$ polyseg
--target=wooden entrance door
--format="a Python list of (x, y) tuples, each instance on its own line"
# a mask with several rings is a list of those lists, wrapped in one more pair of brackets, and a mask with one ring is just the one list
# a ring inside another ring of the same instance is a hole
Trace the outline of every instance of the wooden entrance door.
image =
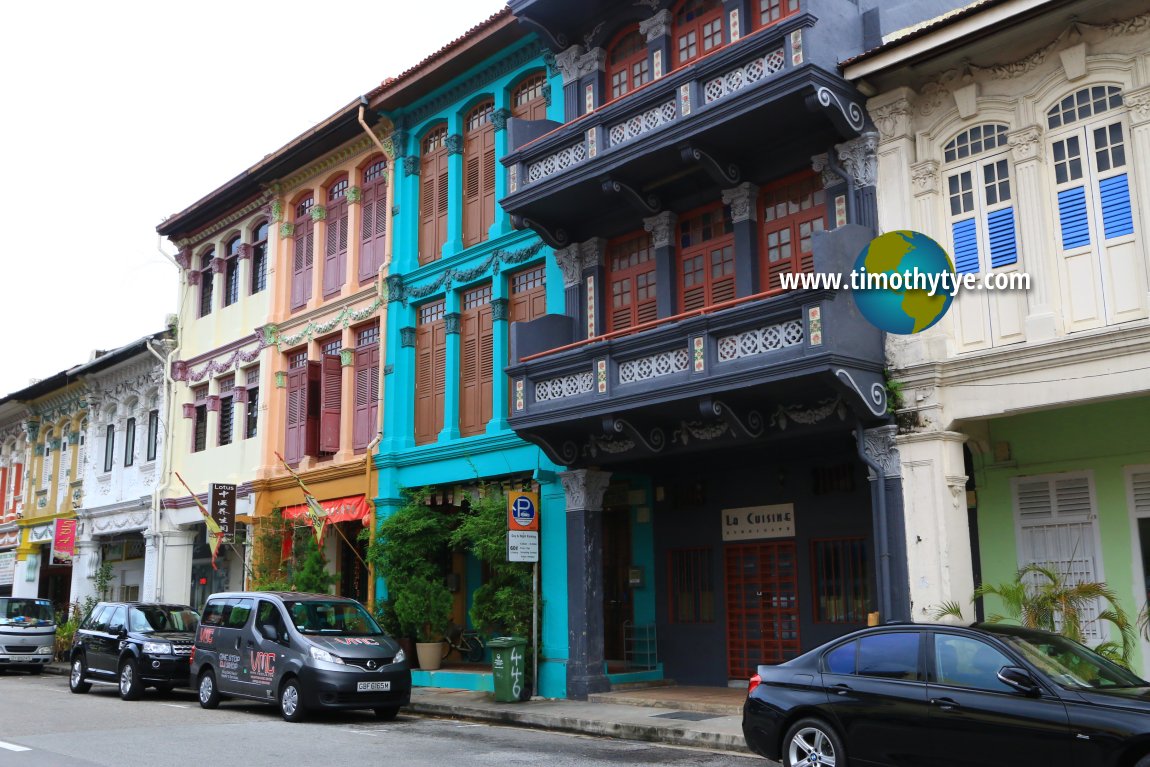
[(605, 509), (602, 514), (603, 536), (603, 596), (604, 618), (604, 657), (609, 661), (625, 659), (624, 634), (624, 623), (633, 619), (633, 608), (627, 578), (627, 573), (631, 558), (630, 515), (628, 507)]
[(728, 673), (731, 679), (746, 679), (756, 673), (758, 664), (778, 664), (799, 654), (799, 628), (796, 548), (793, 540), (730, 545), (725, 550), (727, 619)]

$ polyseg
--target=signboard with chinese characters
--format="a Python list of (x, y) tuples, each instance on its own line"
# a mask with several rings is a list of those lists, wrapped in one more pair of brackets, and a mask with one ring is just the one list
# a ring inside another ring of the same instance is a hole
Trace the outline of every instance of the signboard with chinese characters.
[(722, 510), (722, 540), (728, 541), (791, 537), (795, 535), (793, 504), (780, 504), (776, 505), (747, 507)]
[(75, 538), (77, 520), (73, 519), (56, 519), (51, 551), (51, 565), (71, 565), (75, 552)]
[(231, 542), (234, 536), (235, 528), (236, 504), (236, 485), (230, 484), (212, 483), (210, 487), (210, 511), (214, 521), (218, 524), (226, 542)]
[(539, 562), (539, 533), (535, 531), (518, 531), (512, 530), (507, 532), (508, 562)]

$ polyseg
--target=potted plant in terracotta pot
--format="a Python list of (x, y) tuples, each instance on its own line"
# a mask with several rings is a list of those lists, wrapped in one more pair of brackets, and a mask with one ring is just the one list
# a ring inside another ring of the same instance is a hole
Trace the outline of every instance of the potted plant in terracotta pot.
[(442, 577), (428, 571), (422, 578), (416, 577), (398, 585), (394, 606), (397, 617), (401, 623), (415, 626), (416, 638), (416, 651), (421, 669), (434, 670), (440, 667), (443, 657), (443, 639), (451, 618), (453, 599)]

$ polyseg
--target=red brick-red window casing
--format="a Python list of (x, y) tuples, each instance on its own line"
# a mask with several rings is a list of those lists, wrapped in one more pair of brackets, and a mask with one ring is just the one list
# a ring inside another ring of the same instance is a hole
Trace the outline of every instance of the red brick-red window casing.
[(750, 6), (751, 26), (755, 30), (772, 25), (799, 12), (799, 0), (753, 0)]
[(345, 175), (328, 185), (327, 198), (327, 210), (325, 220), (323, 291), (325, 297), (339, 293), (342, 287), (346, 283), (348, 250), (348, 209), (347, 192), (349, 185), (349, 178)]
[(813, 272), (813, 232), (824, 230), (826, 214), (825, 194), (818, 176), (811, 172), (803, 172), (783, 179), (763, 189), (761, 195), (760, 290), (781, 288), (781, 274), (791, 272)]
[(541, 120), (547, 117), (546, 111), (547, 107), (545, 94), (546, 76), (544, 72), (538, 72), (529, 75), (520, 82), (513, 91), (512, 100), (512, 117), (527, 120)]
[(684, 0), (675, 8), (672, 43), (675, 55), (676, 67), (680, 67), (722, 46), (724, 41), (723, 20), (723, 3), (719, 0)]
[(379, 429), (378, 422), (380, 363), (379, 324), (376, 323), (356, 329), (356, 343), (354, 355), (354, 390), (353, 450), (365, 450), (375, 437)]
[(683, 313), (732, 300), (736, 297), (734, 234), (729, 209), (719, 203), (687, 213), (679, 222), (680, 290), (680, 306)]
[(448, 157), (446, 145), (447, 131), (446, 126), (440, 126), (431, 130), (423, 139), (420, 172), (420, 232), (418, 262), (422, 265), (439, 259), (447, 234), (448, 190)]
[(494, 139), (495, 135), (492, 117), (495, 102), (488, 100), (473, 107), (468, 113), (465, 121), (464, 154), (463, 162), (464, 174), (463, 245), (469, 247), (487, 239), (489, 230), (494, 221), (495, 205), (495, 175), (496, 171)]
[(647, 42), (636, 24), (621, 31), (607, 48), (606, 73), (611, 99), (618, 98), (646, 83), (650, 79)]
[(713, 553), (711, 548), (688, 548), (669, 551), (668, 557), (668, 619), (670, 623), (685, 624), (712, 623), (715, 619), (715, 587)]
[(638, 232), (613, 241), (609, 244), (607, 256), (607, 283), (611, 301), (608, 317), (608, 332), (622, 330), (657, 319), (655, 268), (654, 252), (649, 232)]
[(342, 344), (339, 335), (320, 341), (321, 359), (320, 415), (319, 434), (319, 452), (324, 453), (335, 453), (340, 447), (340, 436), (342, 388), (342, 369), (340, 351)]
[(869, 557), (865, 539), (861, 537), (818, 539), (811, 541), (812, 611), (815, 623), (842, 623), (861, 624), (866, 622), (871, 602)]
[(363, 171), (361, 200), (360, 251), (358, 270), (358, 278), (361, 283), (374, 279), (384, 261), (385, 255), (387, 225), (391, 213), (388, 198), (388, 177), (386, 160), (381, 154), (369, 159)]
[(293, 263), (291, 289), (291, 309), (298, 309), (304, 306), (310, 298), (314, 255), (314, 227), (311, 215), (311, 209), (314, 205), (314, 198), (309, 195), (298, 201), (294, 207), (295, 212), (293, 242)]

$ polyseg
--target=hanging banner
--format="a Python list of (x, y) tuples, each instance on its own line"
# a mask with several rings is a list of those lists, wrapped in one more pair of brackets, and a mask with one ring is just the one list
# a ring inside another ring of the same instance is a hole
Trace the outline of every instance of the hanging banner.
[(14, 575), (16, 559), (16, 551), (8, 551), (0, 552), (0, 586), (12, 586), (14, 583)]
[[(369, 522), (371, 506), (364, 495), (319, 501), (318, 503), (323, 512), (326, 522), (331, 523), (359, 521), (366, 526)], [(307, 516), (309, 506), (305, 503), (284, 507), (281, 512), (283, 519), (294, 519)]]
[(51, 565), (71, 565), (75, 554), (75, 539), (77, 519), (56, 519), (51, 551)]
[(210, 488), (210, 509), (212, 517), (219, 527), (225, 542), (232, 542), (235, 530), (236, 502), (236, 484), (211, 483)]

